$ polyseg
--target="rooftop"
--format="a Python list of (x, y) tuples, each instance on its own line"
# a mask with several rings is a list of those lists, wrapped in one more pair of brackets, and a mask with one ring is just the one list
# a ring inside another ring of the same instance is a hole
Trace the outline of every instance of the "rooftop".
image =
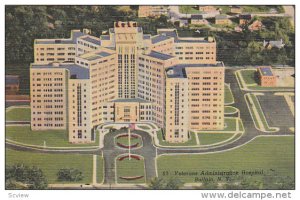
[(285, 43), (284, 45), (282, 38), (281, 40), (273, 41), (268, 41), (268, 42), (264, 40), (263, 44), (265, 48), (266, 47), (270, 45), (274, 47), (281, 48), (285, 46)]
[(112, 54), (102, 50), (100, 51), (99, 51), (91, 53), (84, 54), (81, 56), (79, 57), (85, 59), (89, 61), (91, 61), (102, 58), (108, 56), (112, 55)]
[(110, 35), (101, 35), (100, 38), (102, 40), (110, 40)]
[(35, 42), (37, 44), (76, 44), (77, 42), (77, 38), (83, 36), (87, 34), (85, 34), (80, 31), (76, 30), (72, 30), (71, 33), (71, 38), (65, 39), (36, 39)]
[(83, 67), (72, 63), (73, 64), (59, 64), (59, 66), (54, 66), (56, 65), (49, 63), (51, 64), (42, 65), (36, 64), (32, 64), (31, 68), (36, 69), (34, 68), (45, 69), (67, 69), (70, 73), (70, 78), (73, 79), (89, 79), (89, 69)]
[(157, 33), (165, 36), (177, 38), (178, 37), (177, 33), (175, 29), (174, 30), (172, 29), (159, 29), (158, 28)]
[(241, 6), (233, 5), (235, 6), (231, 6), (231, 8), (241, 8)]
[(148, 54), (146, 55), (148, 56), (162, 60), (167, 60), (175, 57), (172, 56), (167, 54), (160, 53), (155, 51), (152, 51)]
[(94, 44), (97, 45), (99, 45), (100, 47), (101, 43), (100, 39), (97, 38), (96, 40), (94, 37), (87, 35), (89, 36), (83, 37), (81, 39)]
[(217, 15), (216, 14), (215, 19), (227, 19), (227, 15)]
[(273, 76), (273, 74), (270, 66), (266, 66), (264, 67), (259, 67), (259, 71), (260, 70), (262, 75), (265, 76)]
[(198, 39), (184, 38), (177, 38), (176, 40), (175, 38), (175, 43), (209, 43), (209, 41), (204, 39)]
[(19, 84), (19, 76), (11, 75), (6, 75), (5, 78), (5, 84)]
[(191, 19), (202, 20), (203, 19), (203, 15), (191, 15)]
[(147, 35), (143, 35), (143, 39), (150, 39), (151, 37), (151, 35), (149, 34), (145, 34)]
[(167, 77), (170, 78), (187, 78), (186, 74), (186, 70), (184, 69), (191, 67), (224, 67), (223, 63), (222, 62), (218, 62), (215, 64), (180, 64), (172, 66), (166, 69)]
[(114, 102), (131, 102), (146, 103), (151, 103), (149, 101), (139, 98), (131, 98), (129, 99), (116, 99), (111, 101)]
[(252, 15), (248, 13), (242, 13), (244, 14), (240, 14), (239, 17), (241, 19), (251, 20), (252, 19)]
[(161, 35), (157, 35), (151, 38), (152, 45), (153, 44), (166, 40), (171, 38), (170, 37), (160, 34)]

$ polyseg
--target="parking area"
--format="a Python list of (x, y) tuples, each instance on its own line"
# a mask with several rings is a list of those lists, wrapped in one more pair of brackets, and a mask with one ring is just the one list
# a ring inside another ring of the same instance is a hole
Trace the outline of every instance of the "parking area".
[(258, 95), (257, 98), (258, 99), (263, 111), (269, 126), (278, 127), (294, 127), (294, 118), (288, 106), (284, 97), (282, 96), (278, 96), (271, 94), (264, 93), (266, 94), (264, 95)]

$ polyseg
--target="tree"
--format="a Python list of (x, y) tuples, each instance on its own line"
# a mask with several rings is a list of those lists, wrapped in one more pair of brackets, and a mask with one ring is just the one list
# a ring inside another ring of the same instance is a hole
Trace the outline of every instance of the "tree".
[(23, 164), (15, 164), (17, 165), (10, 166), (6, 166), (6, 171), (5, 175), (6, 183), (6, 189), (46, 189), (48, 185), (47, 180), (42, 171), (42, 170), (34, 166), (30, 167)]
[(186, 18), (187, 16), (190, 12), (191, 12), (192, 8), (190, 5), (186, 5), (188, 6), (181, 6), (181, 9), (184, 14), (186, 14)]
[(172, 178), (168, 180), (163, 180), (165, 179), (154, 177), (156, 178), (152, 179), (149, 185), (149, 188), (155, 190), (167, 189), (168, 190), (176, 190), (180, 188), (183, 184), (184, 183), (180, 180)]
[(173, 179), (169, 179), (166, 184), (164, 189), (174, 190), (178, 190), (183, 184), (183, 182), (181, 180), (172, 178)]
[(60, 169), (57, 174), (58, 180), (59, 181), (69, 181), (74, 182), (82, 180), (83, 178), (84, 177), (82, 172), (77, 169), (72, 168), (66, 169), (68, 168), (62, 168), (64, 169)]
[(218, 189), (219, 187), (219, 185), (217, 181), (204, 181), (202, 184), (201, 189)]
[(164, 184), (165, 184), (163, 179), (155, 177), (156, 178), (152, 179), (149, 185), (149, 188), (155, 190), (164, 189)]

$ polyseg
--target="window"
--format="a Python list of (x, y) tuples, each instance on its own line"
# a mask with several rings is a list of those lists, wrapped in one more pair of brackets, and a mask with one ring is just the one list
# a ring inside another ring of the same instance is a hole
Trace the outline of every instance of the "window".
[(78, 136), (77, 134), (78, 138), (82, 138), (82, 130), (78, 130)]

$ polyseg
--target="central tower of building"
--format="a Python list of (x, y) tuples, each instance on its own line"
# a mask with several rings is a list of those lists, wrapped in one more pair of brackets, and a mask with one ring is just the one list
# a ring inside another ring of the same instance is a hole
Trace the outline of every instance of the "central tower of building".
[(138, 80), (137, 79), (138, 75), (137, 68), (137, 59), (138, 51), (142, 49), (143, 45), (143, 33), (141, 28), (137, 26), (137, 22), (115, 22), (114, 27), (115, 48), (116, 48), (118, 68), (118, 98), (137, 98), (137, 84)]

